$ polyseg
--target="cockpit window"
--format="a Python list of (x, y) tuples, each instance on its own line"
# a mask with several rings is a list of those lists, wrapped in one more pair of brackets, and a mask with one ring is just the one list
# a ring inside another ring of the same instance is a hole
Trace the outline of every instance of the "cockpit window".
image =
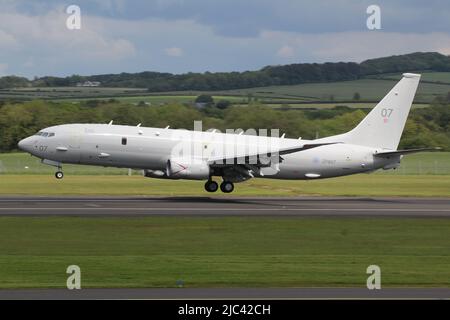
[(51, 137), (55, 136), (55, 133), (44, 132), (40, 131), (41, 132), (38, 132), (34, 135), (37, 136), (47, 137)]

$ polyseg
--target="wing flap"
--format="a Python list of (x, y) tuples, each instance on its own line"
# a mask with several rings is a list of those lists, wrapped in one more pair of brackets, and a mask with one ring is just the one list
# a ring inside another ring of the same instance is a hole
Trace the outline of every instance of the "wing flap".
[(278, 155), (281, 163), (282, 159), (281, 156), (307, 150), (325, 145), (336, 144), (336, 141), (331, 143), (313, 143), (305, 144), (300, 146), (285, 148), (281, 148), (277, 150), (268, 150), (264, 152), (248, 154), (244, 154), (233, 157), (223, 157), (211, 158), (207, 160), (208, 164), (213, 165), (225, 165), (246, 164), (250, 163), (254, 165), (259, 166), (270, 165), (270, 161), (267, 160), (274, 156)]

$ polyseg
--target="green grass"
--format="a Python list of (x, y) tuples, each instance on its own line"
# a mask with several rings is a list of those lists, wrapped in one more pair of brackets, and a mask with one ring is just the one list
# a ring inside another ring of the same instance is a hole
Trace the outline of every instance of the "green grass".
[[(0, 90), (0, 99), (9, 99), (13, 98), (24, 99), (48, 99), (58, 101), (62, 99), (74, 102), (89, 99), (107, 99), (114, 98), (125, 102), (136, 103), (142, 101), (157, 104), (172, 102), (189, 103), (193, 102), (198, 95), (204, 93), (213, 95), (216, 100), (226, 99), (238, 104), (246, 104), (249, 95), (269, 104), (279, 104), (284, 102), (293, 104), (297, 102), (316, 102), (333, 100), (337, 101), (352, 101), (355, 92), (359, 92), (363, 101), (378, 101), (385, 96), (401, 76), (400, 74), (386, 74), (373, 76), (358, 80), (323, 83), (261, 87), (245, 89), (204, 92), (198, 91), (187, 91), (150, 93), (144, 88), (68, 87), (42, 88), (24, 88)], [(422, 78), (426, 83), (422, 82), (419, 86), (415, 101), (427, 104), (433, 100), (436, 95), (447, 94), (449, 90), (450, 72), (424, 72)]]
[[(293, 99), (298, 98), (307, 98), (312, 102), (319, 100), (324, 100), (328, 101), (332, 99), (338, 101), (352, 101), (354, 93), (357, 92), (361, 95), (361, 100), (368, 101), (380, 101), (392, 88), (396, 82), (389, 80), (367, 79), (360, 79), (360, 80), (323, 83), (316, 83), (295, 85), (266, 87), (223, 91), (223, 93), (246, 96), (249, 94), (259, 98), (275, 96)], [(415, 100), (417, 102), (431, 102), (436, 95), (440, 95), (447, 94), (449, 90), (448, 84), (426, 83), (420, 83)]]
[[(421, 80), (424, 81), (450, 84), (450, 72), (423, 72), (425, 73), (421, 73)], [(380, 76), (384, 78), (389, 78), (397, 80), (401, 79), (401, 75), (386, 75), (384, 76)]]
[(450, 152), (423, 152), (405, 156), (401, 161), (401, 167), (395, 170), (382, 171), (378, 171), (377, 174), (410, 175), (450, 175)]
[[(450, 197), (450, 176), (430, 175), (367, 175), (366, 174), (345, 177), (311, 181), (295, 181), (260, 179), (255, 179), (235, 185), (233, 196), (288, 196), (311, 195), (342, 196), (407, 196)], [(52, 175), (0, 175), (0, 194), (7, 195), (148, 195), (171, 196), (212, 196), (203, 189), (204, 182), (200, 181), (150, 179), (139, 176), (93, 176), (68, 175), (62, 180), (56, 180)], [(219, 192), (214, 196), (225, 196)]]
[[(402, 160), (401, 166), (398, 170), (380, 171), (384, 174), (400, 174), (419, 175), (424, 174), (431, 175), (450, 175), (450, 152), (424, 152), (405, 156)], [(34, 174), (51, 174), (55, 172), (54, 168), (47, 165), (43, 165), (38, 158), (29, 155), (24, 153), (5, 153), (0, 155), (0, 174)], [(125, 169), (107, 168), (90, 166), (76, 165), (64, 165), (64, 172), (68, 175), (125, 175), (128, 171)]]
[[(128, 170), (122, 169), (75, 165), (64, 165), (65, 178), (60, 182), (53, 177), (56, 168), (41, 164), (39, 159), (22, 153), (0, 154), (0, 194), (75, 195), (210, 195), (203, 190), (203, 182), (197, 181), (151, 179), (142, 177), (140, 172), (134, 170), (132, 177), (127, 176)], [(363, 174), (345, 177), (311, 181), (295, 181), (260, 179), (252, 179), (244, 183), (236, 184), (236, 189), (233, 195), (256, 196), (336, 195), (347, 196), (433, 196), (446, 197), (450, 196), (450, 152), (429, 152), (406, 156), (402, 161), (402, 166), (398, 170), (381, 171), (371, 174)]]
[[(122, 101), (136, 104), (142, 101), (149, 104), (153, 105), (157, 105), (176, 102), (177, 103), (194, 103), (197, 96), (195, 95), (180, 95), (176, 94), (172, 95), (167, 94), (165, 95), (145, 95), (126, 97), (116, 97), (115, 100)], [(236, 96), (213, 96), (213, 99), (217, 102), (221, 100), (228, 100), (232, 102), (243, 102), (246, 100), (242, 97)], [(77, 99), (78, 101), (83, 100), (88, 100), (86, 99)]]
[[(7, 153), (3, 154), (0, 154), (0, 176), (3, 174), (51, 174), (55, 172), (55, 168), (47, 165), (42, 164), (40, 159), (36, 158), (24, 153)], [(77, 175), (81, 174), (90, 175), (106, 175), (127, 174), (128, 170), (124, 169), (89, 166), (77, 165), (64, 165), (64, 172), (70, 175)]]
[(65, 98), (70, 100), (85, 99), (108, 98), (112, 97), (145, 94), (148, 90), (140, 88), (118, 88), (96, 87), (43, 87), (41, 88), (22, 88), (4, 89), (0, 90), (0, 99), (44, 99), (57, 100)]
[[(331, 103), (268, 103), (267, 105), (274, 108), (284, 108), (307, 109), (332, 109), (337, 107), (344, 106), (354, 109), (371, 109), (376, 106), (377, 102), (369, 103), (371, 102), (365, 103), (359, 102), (355, 103), (339, 102), (333, 102)], [(425, 108), (429, 106), (429, 104), (413, 104), (411, 109), (421, 108)], [(245, 107), (249, 104), (234, 104), (236, 105)]]
[(0, 217), (0, 288), (37, 288), (64, 287), (67, 279), (66, 267), (73, 264), (80, 266), (82, 277), (82, 287), (175, 287), (178, 280), (183, 280), (186, 287), (288, 287), (353, 286), (364, 287), (367, 279), (366, 268), (373, 263), (381, 267), (383, 286), (450, 287), (450, 219), (366, 218), (236, 217), (152, 217), (138, 218), (24, 217)]

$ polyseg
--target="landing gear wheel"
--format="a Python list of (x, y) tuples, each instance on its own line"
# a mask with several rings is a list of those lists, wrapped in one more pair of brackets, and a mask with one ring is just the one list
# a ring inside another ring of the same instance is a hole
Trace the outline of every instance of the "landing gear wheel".
[(218, 186), (217, 182), (210, 180), (208, 180), (205, 184), (205, 190), (208, 192), (216, 192), (218, 190)]
[(57, 179), (61, 179), (65, 176), (64, 175), (62, 171), (57, 171), (55, 174), (55, 178)]
[(234, 184), (231, 182), (227, 181), (223, 181), (220, 186), (221, 191), (225, 193), (231, 193), (234, 189)]

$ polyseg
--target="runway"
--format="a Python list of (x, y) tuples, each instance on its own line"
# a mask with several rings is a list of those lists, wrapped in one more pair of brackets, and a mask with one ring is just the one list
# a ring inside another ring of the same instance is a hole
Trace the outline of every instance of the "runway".
[(369, 290), (365, 288), (155, 288), (149, 289), (144, 288), (140, 289), (84, 289), (78, 290), (56, 289), (34, 289), (0, 290), (0, 300), (18, 300), (22, 299), (43, 300), (56, 299), (60, 300), (93, 299), (141, 299), (164, 300), (173, 299), (194, 300), (198, 299), (207, 300), (237, 300), (241, 299), (246, 300), (261, 300), (312, 299), (450, 299), (450, 288), (383, 288), (379, 290)]
[(143, 216), (308, 216), (321, 216), (396, 217), (441, 217), (450, 218), (450, 198), (393, 198), (329, 197), (297, 197), (275, 198), (247, 197), (119, 197), (0, 197), (0, 216)]
[[(312, 217), (406, 217), (429, 218), (450, 218), (450, 198), (374, 198), (352, 197), (299, 197), (273, 198), (251, 197), (218, 197), (0, 197), (0, 216), (65, 216), (98, 217), (168, 216), (217, 217), (231, 216)], [(0, 290), (0, 299), (270, 299), (422, 299), (450, 299), (450, 288), (384, 288), (380, 290), (369, 290), (365, 288), (171, 288), (123, 289), (86, 289), (71, 291), (64, 289), (26, 289)]]

